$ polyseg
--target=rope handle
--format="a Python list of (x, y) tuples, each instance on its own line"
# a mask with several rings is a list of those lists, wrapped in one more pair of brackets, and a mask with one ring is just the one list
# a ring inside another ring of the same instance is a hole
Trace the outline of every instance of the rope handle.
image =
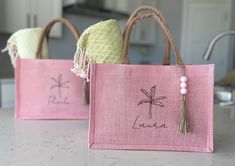
[(54, 24), (59, 23), (61, 23), (65, 25), (70, 31), (72, 33), (75, 40), (78, 41), (78, 40), (80, 36), (80, 34), (77, 29), (68, 19), (62, 18), (56, 18), (58, 19), (54, 19), (49, 22), (44, 28), (41, 34), (38, 44), (36, 54), (36, 58), (38, 59), (42, 59), (42, 50), (44, 38), (49, 36), (49, 34), (51, 30), (54, 25)]
[[(164, 24), (168, 27), (168, 24), (166, 20), (163, 16), (159, 15), (160, 11), (157, 9), (151, 6), (143, 6), (139, 7), (135, 10), (133, 11), (128, 20), (126, 24), (127, 25), (129, 24), (132, 19), (144, 12), (145, 13), (153, 14), (157, 14), (158, 15), (162, 18)], [(164, 54), (163, 65), (170, 65), (170, 43), (165, 35), (164, 40)], [(126, 30), (125, 28), (123, 35), (124, 34), (125, 37)], [(125, 59), (126, 63), (128, 63), (128, 59)]]
[(130, 36), (133, 26), (142, 20), (146, 18), (150, 18), (159, 23), (165, 35), (170, 43), (170, 44), (174, 51), (176, 59), (176, 65), (182, 68), (185, 68), (185, 66), (183, 62), (180, 54), (176, 46), (175, 42), (171, 33), (169, 30), (168, 26), (166, 25), (164, 21), (165, 19), (159, 10), (155, 9), (158, 11), (151, 14), (141, 14), (134, 17), (130, 20), (126, 26), (124, 38), (123, 55), (123, 56), (127, 61), (128, 57), (128, 48), (130, 37)]

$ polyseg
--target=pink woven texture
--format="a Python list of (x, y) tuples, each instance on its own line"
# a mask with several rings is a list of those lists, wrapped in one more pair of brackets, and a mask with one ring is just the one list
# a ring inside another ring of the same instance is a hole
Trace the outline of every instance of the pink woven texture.
[[(214, 73), (214, 65), (186, 65), (186, 75), (188, 78), (187, 109), (190, 131), (188, 134), (181, 134), (177, 132), (180, 112), (180, 78), (182, 74), (178, 66), (148, 65), (124, 65), (102, 64), (92, 64), (91, 69), (91, 98), (89, 136), (89, 144), (90, 148), (99, 149), (131, 149), (154, 150), (196, 151), (197, 152), (213, 152), (213, 95)], [(155, 104), (150, 104), (144, 90), (156, 100)], [(149, 116), (151, 111), (152, 117)], [(152, 87), (152, 92), (149, 91)]]
[(70, 70), (73, 63), (72, 60), (37, 60), (17, 59), (16, 67), (15, 71), (16, 83), (16, 118), (19, 119), (88, 119), (88, 106), (82, 104), (83, 98), (82, 94), (83, 90), (83, 80), (75, 76)]

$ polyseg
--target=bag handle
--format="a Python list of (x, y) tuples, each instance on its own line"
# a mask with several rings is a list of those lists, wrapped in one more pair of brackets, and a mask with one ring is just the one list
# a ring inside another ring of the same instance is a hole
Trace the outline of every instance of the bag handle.
[[(141, 15), (142, 12), (153, 14), (157, 14), (157, 15), (161, 16), (163, 22), (168, 28), (168, 25), (166, 19), (163, 17), (161, 15), (158, 9), (155, 8), (151, 6), (143, 6), (139, 7), (135, 10), (133, 11), (128, 20), (126, 25), (128, 25), (132, 19), (139, 15)], [(170, 65), (170, 43), (165, 35), (164, 40), (164, 54), (163, 65)], [(125, 28), (123, 35), (124, 34), (125, 37), (126, 30)], [(125, 59), (126, 63), (128, 63), (128, 59)]]
[(45, 37), (49, 36), (49, 34), (51, 30), (54, 25), (54, 24), (59, 23), (61, 23), (65, 25), (70, 31), (72, 33), (75, 40), (78, 41), (78, 40), (80, 36), (80, 34), (74, 25), (68, 20), (64, 18), (56, 18), (58, 19), (54, 19), (49, 22), (44, 28), (41, 35), (39, 40), (37, 49), (36, 54), (36, 58), (38, 59), (42, 59), (42, 53), (43, 41)]
[(142, 14), (135, 17), (130, 20), (126, 27), (124, 39), (123, 54), (124, 59), (125, 57), (126, 62), (128, 62), (128, 49), (130, 37), (131, 31), (135, 24), (142, 20), (142, 19), (149, 18), (153, 19), (158, 23), (159, 23), (163, 31), (170, 43), (170, 44), (174, 51), (176, 59), (176, 65), (180, 67), (181, 68), (185, 68), (185, 66), (183, 62), (180, 54), (177, 48), (176, 49), (176, 45), (172, 35), (168, 28), (164, 22), (164, 20), (165, 20), (160, 11), (156, 12), (158, 13), (150, 14)]

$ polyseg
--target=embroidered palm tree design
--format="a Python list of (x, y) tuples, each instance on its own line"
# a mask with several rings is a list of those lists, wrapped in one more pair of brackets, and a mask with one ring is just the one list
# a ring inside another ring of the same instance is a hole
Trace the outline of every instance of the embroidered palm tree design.
[(58, 88), (58, 93), (60, 98), (62, 95), (61, 93), (62, 89), (66, 89), (70, 88), (66, 85), (70, 83), (70, 81), (63, 81), (63, 75), (61, 74), (59, 74), (57, 78), (51, 77), (51, 79), (55, 84), (50, 87), (50, 89)]
[(160, 100), (166, 99), (166, 97), (164, 96), (155, 96), (156, 92), (156, 85), (155, 85), (150, 89), (150, 93), (148, 93), (145, 89), (141, 89), (141, 93), (142, 92), (146, 95), (147, 99), (145, 99), (141, 100), (138, 104), (138, 106), (143, 104), (148, 103), (149, 105), (149, 119), (152, 119), (152, 106), (154, 105), (162, 107), (164, 107), (164, 105)]

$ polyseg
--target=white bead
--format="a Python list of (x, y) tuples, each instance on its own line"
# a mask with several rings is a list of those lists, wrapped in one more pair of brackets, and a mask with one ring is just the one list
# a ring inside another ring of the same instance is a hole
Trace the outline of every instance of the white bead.
[(180, 93), (183, 95), (187, 94), (187, 89), (183, 88), (180, 90)]
[(187, 87), (187, 83), (183, 82), (180, 84), (181, 89), (182, 88), (186, 88)]
[(182, 76), (180, 79), (181, 82), (187, 82), (187, 77), (186, 76)]

